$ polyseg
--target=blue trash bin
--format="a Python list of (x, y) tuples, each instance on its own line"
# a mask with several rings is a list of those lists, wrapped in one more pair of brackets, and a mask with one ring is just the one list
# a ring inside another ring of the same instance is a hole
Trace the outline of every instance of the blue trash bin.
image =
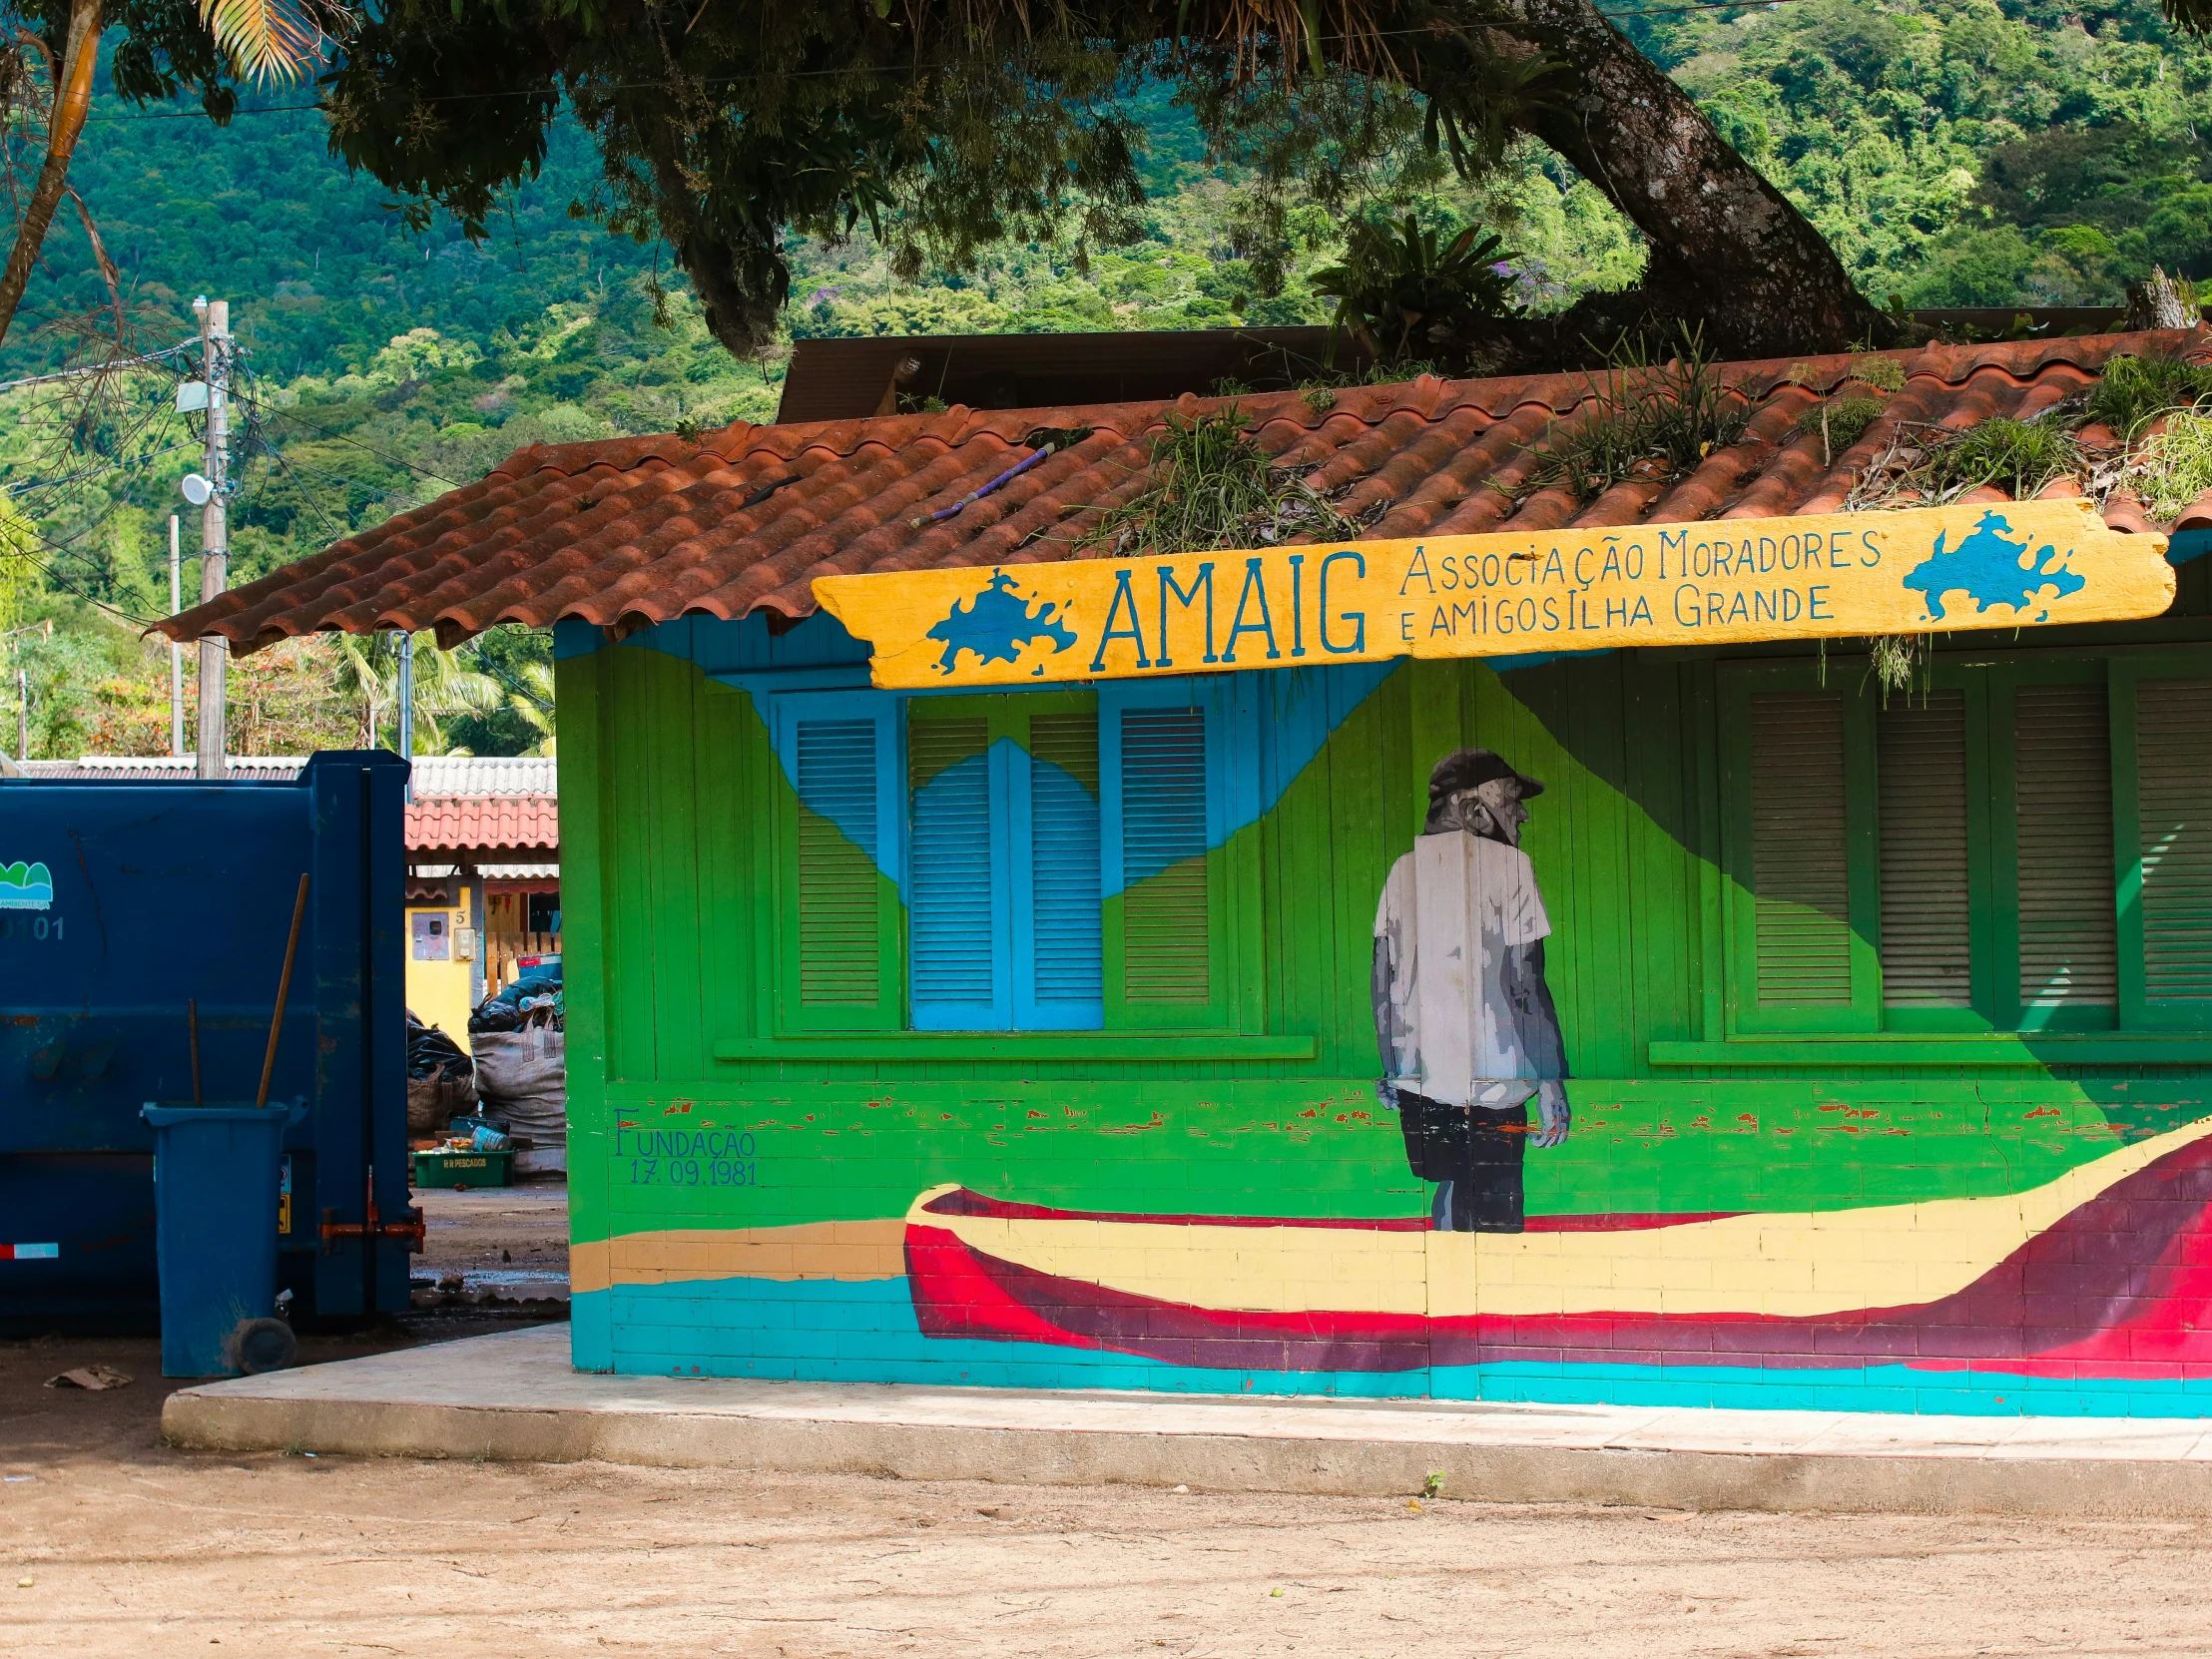
[(155, 1132), (156, 1223), (163, 1375), (191, 1379), (275, 1370), (290, 1362), (292, 1346), (288, 1327), (275, 1317), (280, 1151), (284, 1127), (304, 1115), (303, 1104), (256, 1108), (248, 1104), (166, 1106), (148, 1102), (140, 1114)]

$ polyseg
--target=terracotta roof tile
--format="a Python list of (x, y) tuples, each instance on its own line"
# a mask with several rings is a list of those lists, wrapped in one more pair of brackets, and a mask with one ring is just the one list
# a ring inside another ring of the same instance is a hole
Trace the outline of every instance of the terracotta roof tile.
[(419, 797), (405, 809), (405, 843), (411, 852), (481, 852), (520, 848), (557, 850), (559, 845), (558, 803), (555, 797), (502, 795), (498, 796)]
[[(1187, 419), (1230, 402), (1185, 395), (1176, 401), (916, 414), (762, 428), (739, 424), (693, 441), (670, 435), (520, 449), (483, 478), (160, 625), (173, 637), (221, 636), (246, 649), (315, 630), (434, 627), (446, 646), (503, 620), (541, 626), (567, 616), (622, 630), (692, 614), (734, 619), (762, 610), (797, 619), (815, 610), (811, 581), (822, 575), (1034, 562), (1071, 557), (1103, 512), (1147, 485), (1151, 446), (1169, 416)], [(1540, 478), (1538, 445), (1600, 408), (1603, 377), (1569, 373), (1339, 388), (1326, 403), (1295, 391), (1235, 398), (1262, 448), (1373, 520), (1373, 538), (1781, 516), (1839, 510), (1903, 421), (1960, 429), (1999, 415), (2032, 416), (2081, 391), (2118, 351), (2212, 356), (2212, 332), (2196, 330), (1893, 350), (1907, 380), (1857, 442), (1832, 455), (1796, 421), (1825, 397), (1867, 395), (1866, 356), (1845, 354), (1722, 365), (1724, 379), (1756, 404), (1744, 435), (1671, 484), (1631, 478), (1585, 502)], [(931, 520), (1032, 453), (1023, 440), (1039, 426), (1093, 431), (943, 520)], [(2117, 529), (2154, 530), (2132, 497), (2113, 495), (2103, 511)], [(2212, 502), (2196, 502), (2188, 521), (2212, 523)], [(2112, 433), (2090, 426), (2083, 440), (2110, 446)]]

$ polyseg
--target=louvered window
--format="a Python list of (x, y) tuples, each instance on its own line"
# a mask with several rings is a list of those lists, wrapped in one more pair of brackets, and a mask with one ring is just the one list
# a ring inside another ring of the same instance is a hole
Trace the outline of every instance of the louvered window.
[(916, 699), (908, 705), (910, 998), (913, 1027), (928, 1030), (1026, 1030), (1094, 1028), (1103, 1023), (1097, 714), (1085, 697), (992, 695), (957, 699)]
[(925, 1029), (990, 1029), (1011, 1026), (1004, 944), (1010, 908), (1004, 882), (995, 876), (1005, 860), (1005, 814), (993, 811), (989, 723), (986, 718), (923, 719), (909, 721), (907, 752), (910, 805), (910, 990), (915, 1026)]
[(1901, 698), (1878, 715), (1880, 794), (1881, 960), (1885, 1006), (1903, 1009), (1968, 1009), (1972, 1007), (1971, 922), (1969, 879), (1967, 726), (1964, 692), (1944, 688)]
[(1130, 1027), (1219, 1028), (1229, 1024), (1224, 941), (1227, 934), (1220, 711), (1217, 688), (1195, 680), (1123, 684), (1101, 690), (1101, 754), (1106, 1001), (1108, 1024)]
[(898, 917), (895, 888), (885, 871), (898, 864), (898, 823), (889, 762), (894, 746), (890, 710), (879, 701), (845, 694), (783, 698), (777, 706), (779, 746), (795, 789), (786, 825), (794, 877), (784, 918), (785, 1022), (801, 1030), (878, 1029), (896, 1024)]
[(2137, 807), (2143, 996), (2150, 1003), (2203, 1016), (2212, 1010), (2212, 680), (2146, 679), (2137, 685), (2135, 702)]
[(1125, 999), (1131, 1003), (1203, 1004), (1210, 1000), (1210, 927), (1205, 809), (1206, 740), (1204, 715), (1198, 710), (1125, 712), (1122, 718), (1122, 825), (1125, 879), (1123, 925)]
[(1750, 698), (1750, 790), (1752, 892), (1756, 1000), (1762, 1008), (1850, 1008), (1853, 997), (1845, 763), (1845, 711), (1843, 695), (1825, 690), (1758, 693)]
[(2016, 686), (2013, 695), (2013, 755), (2018, 912), (2018, 994), (2025, 1024), (2038, 1023), (2036, 1010), (2112, 1006), (2116, 1000), (2116, 933), (2109, 729), (2106, 689), (2101, 683)]
[(1095, 713), (1057, 716), (1041, 715), (1030, 720), (1029, 857), (1027, 863), (1030, 926), (1017, 934), (1016, 984), (1026, 988), (1027, 1004), (1016, 1016), (1025, 1024), (1043, 1027), (1096, 1026), (1102, 1022), (1101, 844), (1098, 725)]
[(1860, 666), (1831, 662), (1827, 687), (1810, 665), (1728, 664), (1719, 671), (1729, 947), (1726, 993), (1732, 1033), (1891, 1032), (1933, 1036), (2017, 1031), (2032, 1040), (2118, 1030), (2202, 1032), (2212, 1027), (2212, 684), (2195, 649), (2095, 657), (2059, 650), (1937, 658), (1930, 679), (1885, 701)]

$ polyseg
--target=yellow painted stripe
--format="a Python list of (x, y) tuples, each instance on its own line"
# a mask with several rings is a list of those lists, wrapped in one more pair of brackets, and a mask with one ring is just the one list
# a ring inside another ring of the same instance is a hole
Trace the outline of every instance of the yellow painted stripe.
[(662, 1230), (573, 1245), (570, 1254), (571, 1290), (578, 1294), (624, 1285), (651, 1285), (747, 1278), (781, 1281), (826, 1280), (852, 1282), (897, 1278), (905, 1273), (903, 1242), (906, 1224), (900, 1217), (859, 1221), (822, 1222), (763, 1228)]

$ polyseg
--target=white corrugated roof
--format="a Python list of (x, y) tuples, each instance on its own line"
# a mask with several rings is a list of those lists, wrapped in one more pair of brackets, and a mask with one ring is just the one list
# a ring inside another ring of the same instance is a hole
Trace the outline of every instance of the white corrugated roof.
[(415, 797), (459, 798), (493, 796), (557, 797), (557, 760), (549, 757), (418, 757), (413, 764), (413, 785)]
[[(413, 764), (414, 795), (418, 798), (463, 798), (501, 796), (558, 797), (557, 760), (547, 757), (418, 757)], [(116, 777), (192, 777), (197, 771), (196, 757), (83, 756), (73, 760), (34, 760), (20, 763), (24, 773), (31, 778), (61, 779)], [(296, 777), (306, 764), (303, 757), (228, 757), (228, 776), (241, 779), (285, 780)]]
[[(31, 778), (58, 779), (195, 777), (197, 770), (197, 757), (146, 757), (83, 756), (73, 760), (32, 760), (19, 763), (24, 773)], [(306, 764), (303, 757), (226, 757), (228, 776), (239, 779), (281, 781), (295, 778)]]

